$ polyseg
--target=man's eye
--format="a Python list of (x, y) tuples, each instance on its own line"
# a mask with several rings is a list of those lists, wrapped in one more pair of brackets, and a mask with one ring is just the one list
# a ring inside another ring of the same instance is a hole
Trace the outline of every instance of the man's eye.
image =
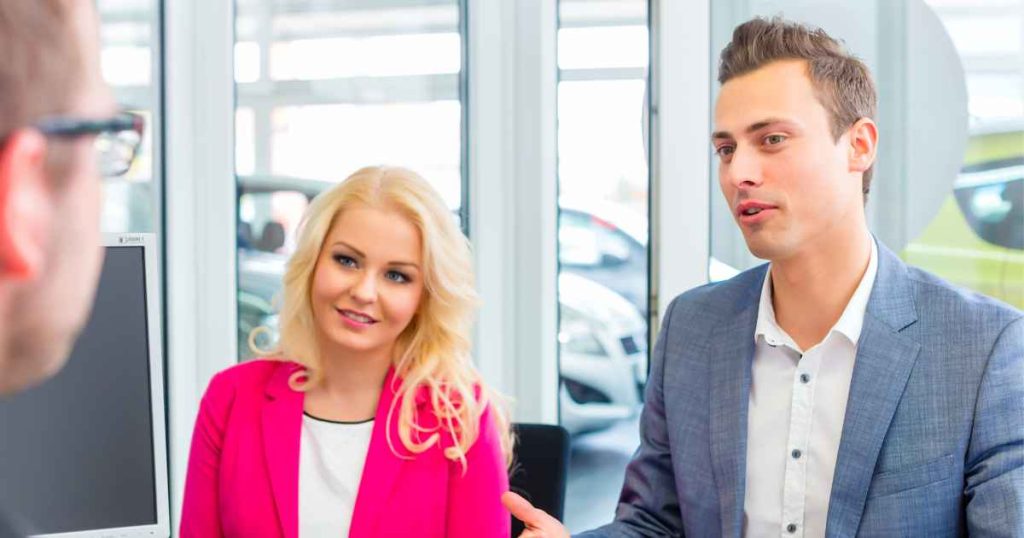
[(334, 259), (341, 265), (345, 267), (356, 267), (356, 261), (352, 258), (348, 256), (339, 254), (334, 256)]
[(729, 156), (734, 152), (735, 148), (732, 146), (719, 146), (715, 151), (716, 154), (720, 156)]
[(400, 272), (396, 271), (388, 271), (385, 276), (388, 279), (398, 283), (405, 283), (411, 280), (404, 274)]
[(776, 134), (772, 134), (774, 135), (769, 135), (765, 137), (764, 141), (769, 145), (776, 145), (781, 143), (787, 139), (784, 135)]

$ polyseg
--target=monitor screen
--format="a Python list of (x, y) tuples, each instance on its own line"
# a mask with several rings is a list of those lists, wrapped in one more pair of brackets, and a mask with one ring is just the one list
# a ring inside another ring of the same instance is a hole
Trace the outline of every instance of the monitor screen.
[[(142, 533), (124, 532), (128, 536), (152, 536), (167, 524), (158, 519), (166, 514), (166, 457), (163, 432), (162, 365), (159, 355), (159, 313), (150, 311), (157, 304), (150, 295), (158, 292), (155, 268), (146, 266), (155, 258), (144, 243), (125, 246), (108, 244), (93, 311), (65, 367), (52, 379), (31, 390), (0, 401), (0, 505), (30, 526), (30, 531), (41, 535), (103, 531), (136, 529)], [(144, 238), (139, 233), (121, 237)]]

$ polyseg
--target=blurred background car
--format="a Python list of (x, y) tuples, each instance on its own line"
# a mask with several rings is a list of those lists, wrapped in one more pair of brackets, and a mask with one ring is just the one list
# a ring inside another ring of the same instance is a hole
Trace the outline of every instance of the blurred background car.
[(642, 393), (648, 370), (647, 325), (631, 303), (610, 289), (584, 277), (563, 271), (559, 276), (559, 307), (561, 326), (558, 336), (560, 351), (560, 403), (561, 425), (574, 434), (599, 430), (636, 415), (642, 402)]
[(1024, 251), (1024, 156), (1018, 158), (986, 163), (968, 167), (960, 174), (956, 183), (954, 193), (958, 205), (971, 229), (984, 241), (995, 246)]
[(981, 129), (976, 129), (971, 133), (963, 165), (951, 193), (930, 225), (920, 236), (909, 244), (902, 254), (907, 261), (962, 286), (975, 290), (1020, 308), (1024, 308), (1024, 123), (1011, 121)]
[(255, 343), (261, 351), (266, 351), (277, 341), (278, 313), (278, 305), (274, 302), (278, 300), (286, 259), (283, 255), (263, 252), (256, 250), (245, 249), (238, 252), (238, 349), (241, 360), (248, 360), (258, 353), (249, 344), (250, 336), (257, 327), (266, 327), (267, 334), (254, 334)]
[(647, 285), (648, 259), (646, 248), (647, 240), (647, 220), (644, 215), (635, 213), (620, 205), (601, 201), (587, 201), (562, 197), (559, 201), (558, 235), (559, 243), (559, 262), (563, 273), (570, 273), (585, 277), (606, 287), (620, 295), (633, 305), (642, 316), (646, 316), (648, 289)]

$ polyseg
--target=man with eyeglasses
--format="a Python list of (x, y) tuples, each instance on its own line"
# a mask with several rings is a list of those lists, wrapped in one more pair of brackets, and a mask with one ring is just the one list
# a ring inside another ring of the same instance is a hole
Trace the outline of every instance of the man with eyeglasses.
[[(102, 177), (122, 174), (129, 169), (141, 139), (142, 123), (140, 116), (117, 111), (111, 91), (102, 79), (99, 63), (98, 19), (92, 0), (0, 0), (0, 123), (0, 399), (42, 382), (61, 369), (90, 311), (103, 258), (100, 231)], [(29, 529), (18, 527), (0, 512), (0, 538), (17, 535)]]

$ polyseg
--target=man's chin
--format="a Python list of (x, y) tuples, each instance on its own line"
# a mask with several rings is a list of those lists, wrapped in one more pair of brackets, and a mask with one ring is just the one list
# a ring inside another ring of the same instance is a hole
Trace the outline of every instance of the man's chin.
[(62, 358), (51, 361), (45, 365), (34, 364), (15, 368), (11, 371), (0, 372), (3, 379), (0, 383), (0, 396), (8, 396), (36, 387), (53, 377), (64, 365), (66, 358)]
[(789, 259), (800, 250), (799, 245), (777, 238), (770, 238), (762, 236), (754, 238), (745, 237), (748, 248), (752, 255), (760, 259), (771, 262), (778, 262)]
[(16, 345), (11, 349), (6, 364), (0, 364), (0, 395), (8, 395), (32, 388), (46, 381), (56, 375), (65, 365), (72, 350), (74, 338), (69, 338), (63, 343), (52, 340), (48, 342), (37, 342), (32, 345)]
[(755, 236), (745, 235), (744, 238), (748, 248), (752, 255), (763, 260), (772, 260), (778, 256), (778, 246), (773, 242), (761, 236)]

